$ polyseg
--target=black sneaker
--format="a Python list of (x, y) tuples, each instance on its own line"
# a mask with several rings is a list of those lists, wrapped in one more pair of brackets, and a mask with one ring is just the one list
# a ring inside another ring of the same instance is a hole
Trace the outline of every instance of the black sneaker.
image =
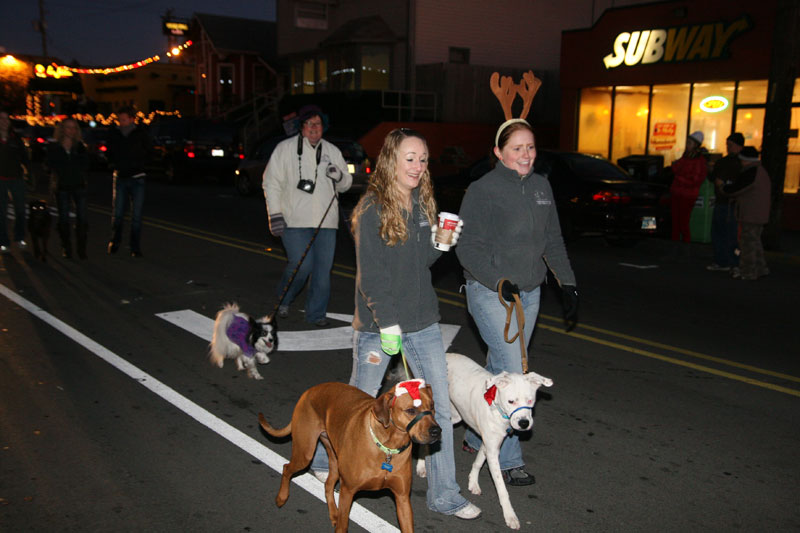
[(535, 477), (525, 471), (523, 467), (510, 469), (501, 471), (505, 483), (510, 486), (526, 486), (535, 484)]

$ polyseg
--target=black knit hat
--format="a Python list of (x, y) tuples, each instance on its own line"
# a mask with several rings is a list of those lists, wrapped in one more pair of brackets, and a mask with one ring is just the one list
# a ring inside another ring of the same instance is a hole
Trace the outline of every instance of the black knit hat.
[(743, 134), (739, 133), (740, 132), (736, 132), (728, 136), (726, 140), (732, 142), (737, 145), (743, 147), (745, 144), (745, 140)]

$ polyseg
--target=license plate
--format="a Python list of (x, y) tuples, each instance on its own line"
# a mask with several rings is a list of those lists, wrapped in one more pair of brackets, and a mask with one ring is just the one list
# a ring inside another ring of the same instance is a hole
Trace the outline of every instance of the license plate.
[(349, 174), (350, 173), (351, 175), (355, 173), (355, 165), (353, 164), (347, 164), (347, 169)]
[(642, 221), (641, 228), (644, 230), (657, 230), (657, 224), (655, 216), (645, 216), (647, 217), (642, 217)]
[(224, 150), (222, 149), (212, 149), (211, 152), (212, 157), (224, 157)]

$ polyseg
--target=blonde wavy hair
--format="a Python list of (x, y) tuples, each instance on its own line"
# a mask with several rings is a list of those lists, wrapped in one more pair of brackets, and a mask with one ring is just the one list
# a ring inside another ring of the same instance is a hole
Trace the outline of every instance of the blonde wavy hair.
[[(375, 170), (369, 179), (367, 190), (354, 210), (351, 221), (355, 233), (360, 216), (372, 202), (377, 206), (380, 219), (380, 237), (390, 246), (406, 242), (408, 238), (407, 220), (411, 214), (406, 211), (404, 199), (397, 185), (396, 164), (400, 145), (407, 137), (415, 137), (421, 140), (427, 149), (427, 141), (418, 131), (401, 128), (392, 130), (386, 137), (378, 157)], [(420, 208), (431, 225), (435, 224), (437, 210), (430, 173), (427, 168), (421, 176), (418, 187)]]
[(71, 118), (65, 118), (56, 125), (54, 131), (54, 137), (57, 143), (61, 144), (66, 136), (64, 129), (64, 125), (68, 122), (74, 123), (77, 129), (77, 133), (74, 139), (77, 142), (82, 142), (82, 134), (81, 130), (80, 125), (75, 119)]

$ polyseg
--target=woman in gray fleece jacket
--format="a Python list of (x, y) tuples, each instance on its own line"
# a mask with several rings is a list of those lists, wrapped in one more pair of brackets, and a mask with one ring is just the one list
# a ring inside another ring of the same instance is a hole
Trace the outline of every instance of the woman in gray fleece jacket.
[[(499, 127), (494, 150), (498, 163), (494, 169), (470, 185), (464, 197), (459, 215), (465, 224), (465, 231), (456, 252), (464, 270), (468, 308), (488, 349), (486, 369), (496, 375), (503, 371), (522, 373), (522, 366), (519, 347), (516, 342), (509, 344), (503, 339), (506, 311), (498, 297), (499, 290), (506, 301), (513, 302), (513, 294), (519, 295), (525, 314), (524, 340), (527, 350), (539, 310), (540, 288), (549, 267), (563, 290), (566, 322), (573, 328), (577, 317), (577, 296), (576, 283), (562, 238), (553, 193), (547, 179), (535, 173), (533, 167), (536, 155), (535, 141), (531, 126), (522, 119), (511, 119)], [(506, 484), (517, 486), (534, 484), (535, 478), (525, 470), (518, 436), (512, 435), (502, 443), (499, 460)], [(471, 453), (480, 449), (481, 441), (478, 435), (468, 429), (463, 448)], [(516, 323), (513, 319), (508, 335), (511, 339), (516, 333)], [(502, 279), (508, 280), (500, 286)]]
[[(442, 253), (432, 246), (437, 211), (429, 172), (427, 143), (419, 133), (408, 129), (395, 129), (387, 135), (366, 193), (354, 210), (352, 227), (355, 241), (357, 266), (355, 303), (353, 367), (350, 384), (376, 397), (392, 356), (402, 351), (415, 377), (423, 379), (431, 387), (435, 406), (435, 419), (442, 431), (440, 443), (432, 445), (426, 460), (428, 486), (427, 505), (433, 511), (466, 519), (478, 518), (481, 510), (462, 496), (455, 478), (454, 449), (445, 353), (439, 323), (438, 300), (432, 284), (430, 268)], [(319, 448), (310, 469), (319, 478), (318, 472), (326, 468), (324, 451)]]

